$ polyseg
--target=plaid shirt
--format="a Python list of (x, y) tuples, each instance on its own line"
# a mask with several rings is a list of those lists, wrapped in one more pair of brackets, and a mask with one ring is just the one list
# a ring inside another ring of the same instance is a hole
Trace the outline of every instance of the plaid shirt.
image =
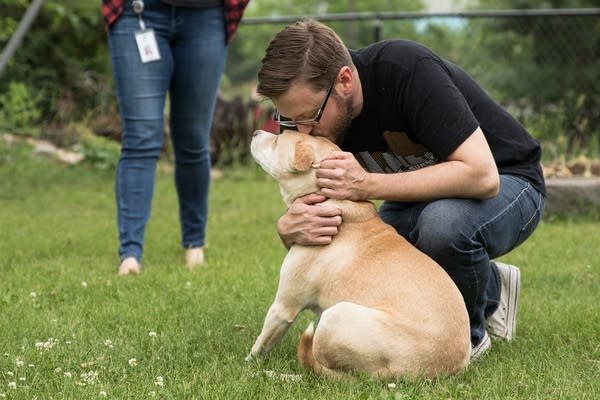
[[(242, 18), (244, 10), (250, 0), (224, 0), (224, 16), (226, 23), (227, 42), (230, 43), (234, 36), (238, 26)], [(102, 11), (104, 16), (105, 24), (107, 30), (119, 17), (123, 11), (125, 0), (102, 0)]]

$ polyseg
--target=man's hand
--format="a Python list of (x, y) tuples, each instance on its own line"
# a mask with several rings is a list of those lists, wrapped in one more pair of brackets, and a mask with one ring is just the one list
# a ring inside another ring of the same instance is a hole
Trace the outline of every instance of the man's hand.
[(295, 200), (287, 211), (279, 220), (277, 226), (277, 230), (285, 246), (289, 249), (293, 244), (308, 245), (325, 245), (331, 243), (332, 239), (338, 232), (338, 227), (342, 224), (341, 210), (335, 207), (320, 204), (328, 198), (324, 196), (316, 194), (309, 194)]
[(321, 188), (320, 193), (332, 199), (360, 201), (363, 200), (369, 200), (368, 195), (368, 185), (366, 181), (368, 174), (358, 162), (352, 153), (346, 152), (336, 151), (321, 162), (319, 167), (316, 172), (317, 180), (317, 185)]

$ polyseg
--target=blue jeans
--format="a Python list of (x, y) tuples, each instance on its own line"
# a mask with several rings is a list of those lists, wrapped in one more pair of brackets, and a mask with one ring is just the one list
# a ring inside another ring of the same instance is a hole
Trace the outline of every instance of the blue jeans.
[(154, 30), (161, 59), (146, 63), (141, 62), (134, 34), (140, 28), (138, 19), (132, 10), (130, 1), (126, 1), (123, 15), (114, 23), (107, 35), (122, 125), (121, 154), (116, 173), (116, 195), (118, 227), (120, 244), (119, 253), (121, 259), (132, 256), (141, 261), (145, 227), (150, 215), (157, 161), (163, 146), (163, 115), (167, 91), (170, 99), (170, 131), (175, 160), (175, 182), (179, 203), (179, 216), (182, 234), (182, 245), (187, 248), (204, 245), (207, 214), (210, 173), (209, 137), (219, 84), (227, 56), (225, 25), (222, 8), (184, 8), (170, 6), (160, 0), (146, 0), (142, 17), (146, 27)]
[(447, 272), (462, 293), (470, 319), (472, 344), (478, 344), (484, 336), (487, 318), (497, 309), (500, 297), (500, 280), (496, 266), (491, 260), (507, 253), (519, 245), (531, 235), (540, 220), (545, 202), (544, 197), (525, 180), (511, 175), (500, 175), (500, 193), (495, 198), (487, 200), (451, 199), (443, 199), (426, 203), (414, 203), (384, 202), (380, 207), (379, 212), (383, 220), (394, 227), (400, 234), (440, 264)]

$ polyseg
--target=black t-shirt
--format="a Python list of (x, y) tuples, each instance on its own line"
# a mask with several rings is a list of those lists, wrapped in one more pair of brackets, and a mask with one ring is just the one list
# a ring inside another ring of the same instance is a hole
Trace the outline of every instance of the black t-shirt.
[(515, 118), (489, 97), (481, 87), (463, 70), (419, 44), (403, 40), (391, 40), (376, 43), (363, 49), (350, 51), (361, 81), (363, 96), (363, 108), (361, 114), (352, 121), (351, 127), (340, 143), (343, 149), (354, 153), (362, 164), (372, 172), (394, 172), (418, 168), (447, 158), (479, 125), (488, 142), (500, 173), (523, 177), (545, 195), (545, 185), (540, 164), (541, 150), (540, 145)]

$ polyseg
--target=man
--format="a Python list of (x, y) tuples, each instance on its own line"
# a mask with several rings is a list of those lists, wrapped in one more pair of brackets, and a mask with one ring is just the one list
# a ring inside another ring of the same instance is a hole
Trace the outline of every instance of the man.
[(356, 51), (348, 50), (334, 31), (315, 20), (303, 20), (279, 32), (268, 45), (258, 76), (258, 93), (272, 100), (277, 109), (276, 118), (283, 128), (330, 139), (345, 151), (334, 153), (320, 164), (317, 175), (320, 192), (298, 199), (278, 221), (278, 231), (285, 245), (326, 245), (333, 240), (342, 221), (339, 210), (319, 204), (327, 198), (357, 200), (384, 200), (379, 211), (382, 218), (417, 247), (438, 262), (452, 278), (463, 295), (470, 319), (473, 360), (487, 351), (491, 344), (488, 334), (508, 340), (514, 337), (520, 275), (517, 267), (491, 261), (516, 247), (530, 235), (540, 220), (544, 205), (545, 186), (540, 165), (541, 150), (538, 142), (511, 116), (488, 96), (463, 70), (416, 43), (400, 40), (384, 41)]

